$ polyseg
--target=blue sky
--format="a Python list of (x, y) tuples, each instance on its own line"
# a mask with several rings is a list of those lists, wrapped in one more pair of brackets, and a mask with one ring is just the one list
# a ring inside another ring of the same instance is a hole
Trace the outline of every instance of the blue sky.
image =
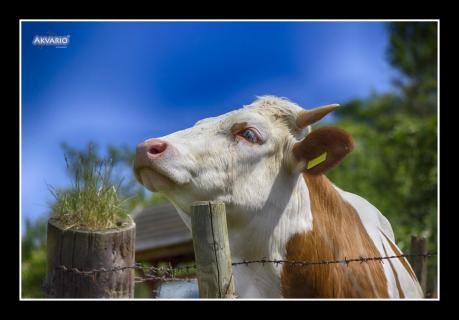
[[(199, 119), (224, 113), (249, 103), (258, 95), (272, 94), (286, 97), (307, 108), (330, 103), (343, 103), (352, 98), (364, 98), (372, 91), (383, 92), (391, 89), (391, 79), (396, 73), (385, 60), (388, 39), (384, 23), (380, 22), (22, 22), (22, 221), (27, 217), (34, 218), (47, 212), (47, 204), (51, 199), (46, 183), (64, 187), (68, 184), (60, 142), (81, 148), (91, 141), (103, 147), (108, 144), (134, 146), (147, 138), (164, 135), (193, 125)], [(35, 35), (70, 35), (70, 44), (65, 48), (33, 46), (32, 41)]]

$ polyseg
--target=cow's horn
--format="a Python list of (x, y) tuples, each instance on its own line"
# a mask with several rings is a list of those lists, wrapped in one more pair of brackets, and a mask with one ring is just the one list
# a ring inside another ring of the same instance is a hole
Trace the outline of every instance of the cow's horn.
[(330, 112), (334, 110), (339, 107), (339, 104), (332, 104), (328, 105), (322, 106), (307, 110), (300, 111), (298, 115), (296, 120), (296, 124), (298, 128), (304, 128), (309, 125), (313, 124), (321, 119)]

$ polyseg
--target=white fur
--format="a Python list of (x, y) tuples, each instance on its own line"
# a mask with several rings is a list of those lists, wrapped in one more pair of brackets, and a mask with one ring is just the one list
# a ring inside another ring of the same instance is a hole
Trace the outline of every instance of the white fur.
[[(200, 200), (223, 200), (226, 205), (230, 244), (233, 261), (257, 259), (285, 259), (287, 241), (293, 234), (312, 231), (312, 218), (308, 188), (302, 176), (292, 170), (292, 146), (310, 132), (310, 127), (299, 129), (295, 126), (296, 115), (304, 109), (287, 100), (269, 96), (260, 98), (250, 105), (223, 115), (198, 121), (193, 127), (160, 138), (169, 144), (167, 152), (152, 164), (152, 170), (143, 170), (140, 175), (143, 184), (151, 189), (154, 184), (173, 203), (186, 225), (190, 228), (190, 203)], [(245, 298), (281, 298), (280, 281), (281, 265), (267, 264), (252, 264), (234, 267), (235, 281), (238, 296)], [(367, 231), (380, 252), (389, 247), (381, 231), (394, 241), (393, 231), (387, 219), (366, 200), (337, 188), (342, 197), (356, 209)], [(234, 137), (230, 131), (233, 124), (244, 122), (250, 127), (255, 127), (261, 135), (262, 144), (252, 144), (239, 137)], [(416, 285), (403, 270), (403, 266), (398, 261), (395, 265), (406, 296), (421, 297)], [(391, 297), (398, 298), (398, 293), (391, 268), (385, 263), (384, 270), (388, 279), (388, 289)], [(169, 180), (163, 179), (161, 175), (166, 176)]]

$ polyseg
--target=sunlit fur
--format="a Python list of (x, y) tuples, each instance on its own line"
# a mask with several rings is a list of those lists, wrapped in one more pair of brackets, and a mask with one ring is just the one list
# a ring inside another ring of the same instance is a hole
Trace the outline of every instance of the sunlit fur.
[[(143, 169), (140, 173), (141, 182), (149, 189), (155, 188), (162, 193), (173, 203), (186, 225), (190, 227), (190, 203), (200, 200), (222, 200), (226, 205), (232, 261), (266, 258), (273, 259), (285, 259), (287, 242), (295, 235), (312, 232), (314, 214), (311, 210), (310, 193), (301, 172), (295, 171), (296, 164), (292, 152), (293, 145), (304, 138), (310, 127), (299, 129), (296, 125), (297, 115), (304, 109), (286, 99), (264, 95), (248, 106), (219, 116), (198, 121), (193, 127), (159, 138), (169, 143), (170, 149), (148, 169)], [(282, 266), (254, 264), (234, 268), (237, 295), (242, 298), (282, 298), (281, 278)], [(381, 255), (394, 253), (388, 241), (395, 242), (390, 224), (377, 209), (360, 197), (337, 189), (342, 198), (354, 207), (366, 231)], [(418, 297), (422, 295), (419, 285), (398, 260), (392, 262), (393, 270), (388, 263), (384, 267), (388, 296), (392, 298), (399, 298), (393, 268), (397, 273), (405, 297)], [(231, 132), (233, 125), (245, 123), (247, 127), (254, 127), (261, 133), (262, 144), (252, 144)]]

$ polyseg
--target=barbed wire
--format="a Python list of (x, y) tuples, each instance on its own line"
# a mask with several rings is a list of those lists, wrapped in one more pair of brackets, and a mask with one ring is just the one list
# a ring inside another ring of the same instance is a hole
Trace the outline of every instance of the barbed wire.
[(358, 262), (362, 263), (372, 261), (381, 261), (391, 259), (399, 258), (418, 257), (422, 257), (427, 258), (436, 255), (436, 253), (426, 253), (424, 254), (405, 254), (389, 256), (364, 257), (352, 258), (347, 259), (346, 256), (344, 259), (336, 260), (307, 261), (295, 260), (279, 260), (265, 259), (249, 260), (245, 260), (238, 262), (233, 262), (232, 266), (244, 265), (248, 266), (250, 264), (259, 263), (263, 264), (270, 263), (277, 265), (282, 264), (288, 264), (294, 266), (307, 266), (318, 265), (341, 264), (345, 264), (347, 265), (352, 262)]
[[(189, 273), (196, 273), (196, 264), (190, 265), (173, 267), (169, 264), (168, 266), (147, 266), (140, 263), (136, 263), (132, 266), (119, 266), (108, 269), (102, 268), (87, 270), (83, 270), (73, 267), (69, 267), (62, 265), (57, 266), (55, 269), (87, 276), (94, 276), (99, 273), (116, 272), (124, 271), (130, 269), (138, 270), (143, 274), (135, 277), (135, 282), (138, 283), (148, 281), (196, 281), (195, 277), (188, 277)], [(437, 255), (437, 253), (426, 253), (422, 254), (406, 254), (387, 256), (381, 256), (350, 258), (331, 260), (312, 261), (292, 260), (279, 260), (262, 258), (253, 260), (244, 260), (232, 263), (232, 266), (248, 266), (252, 264), (273, 264), (278, 265), (285, 264), (297, 267), (304, 267), (318, 265), (340, 264), (347, 265), (354, 262), (367, 263), (371, 261), (378, 261), (382, 263), (384, 260), (405, 258), (412, 257), (422, 257), (426, 258)], [(184, 273), (188, 276), (181, 276), (180, 273)]]
[(143, 273), (142, 277), (136, 277), (136, 283), (155, 280), (160, 281), (184, 281), (189, 282), (197, 280), (193, 277), (184, 277), (176, 274), (183, 272), (187, 274), (193, 271), (194, 273), (196, 270), (196, 265), (190, 265), (177, 267), (167, 266), (161, 266), (157, 267), (153, 266), (144, 266), (141, 264), (137, 263), (136, 270), (141, 270)]
[(183, 277), (177, 274), (181, 272), (186, 272), (188, 275), (193, 269), (197, 269), (195, 265), (190, 265), (177, 267), (167, 266), (146, 266), (140, 263), (136, 263), (132, 266), (119, 266), (108, 269), (103, 267), (95, 269), (87, 270), (81, 270), (78, 268), (72, 267), (68, 267), (64, 265), (58, 265), (55, 269), (74, 273), (85, 276), (94, 276), (99, 273), (116, 272), (123, 271), (131, 269), (138, 270), (142, 272), (142, 276), (136, 276), (135, 282), (142, 282), (154, 280), (165, 281), (193, 281), (197, 279), (195, 278)]

